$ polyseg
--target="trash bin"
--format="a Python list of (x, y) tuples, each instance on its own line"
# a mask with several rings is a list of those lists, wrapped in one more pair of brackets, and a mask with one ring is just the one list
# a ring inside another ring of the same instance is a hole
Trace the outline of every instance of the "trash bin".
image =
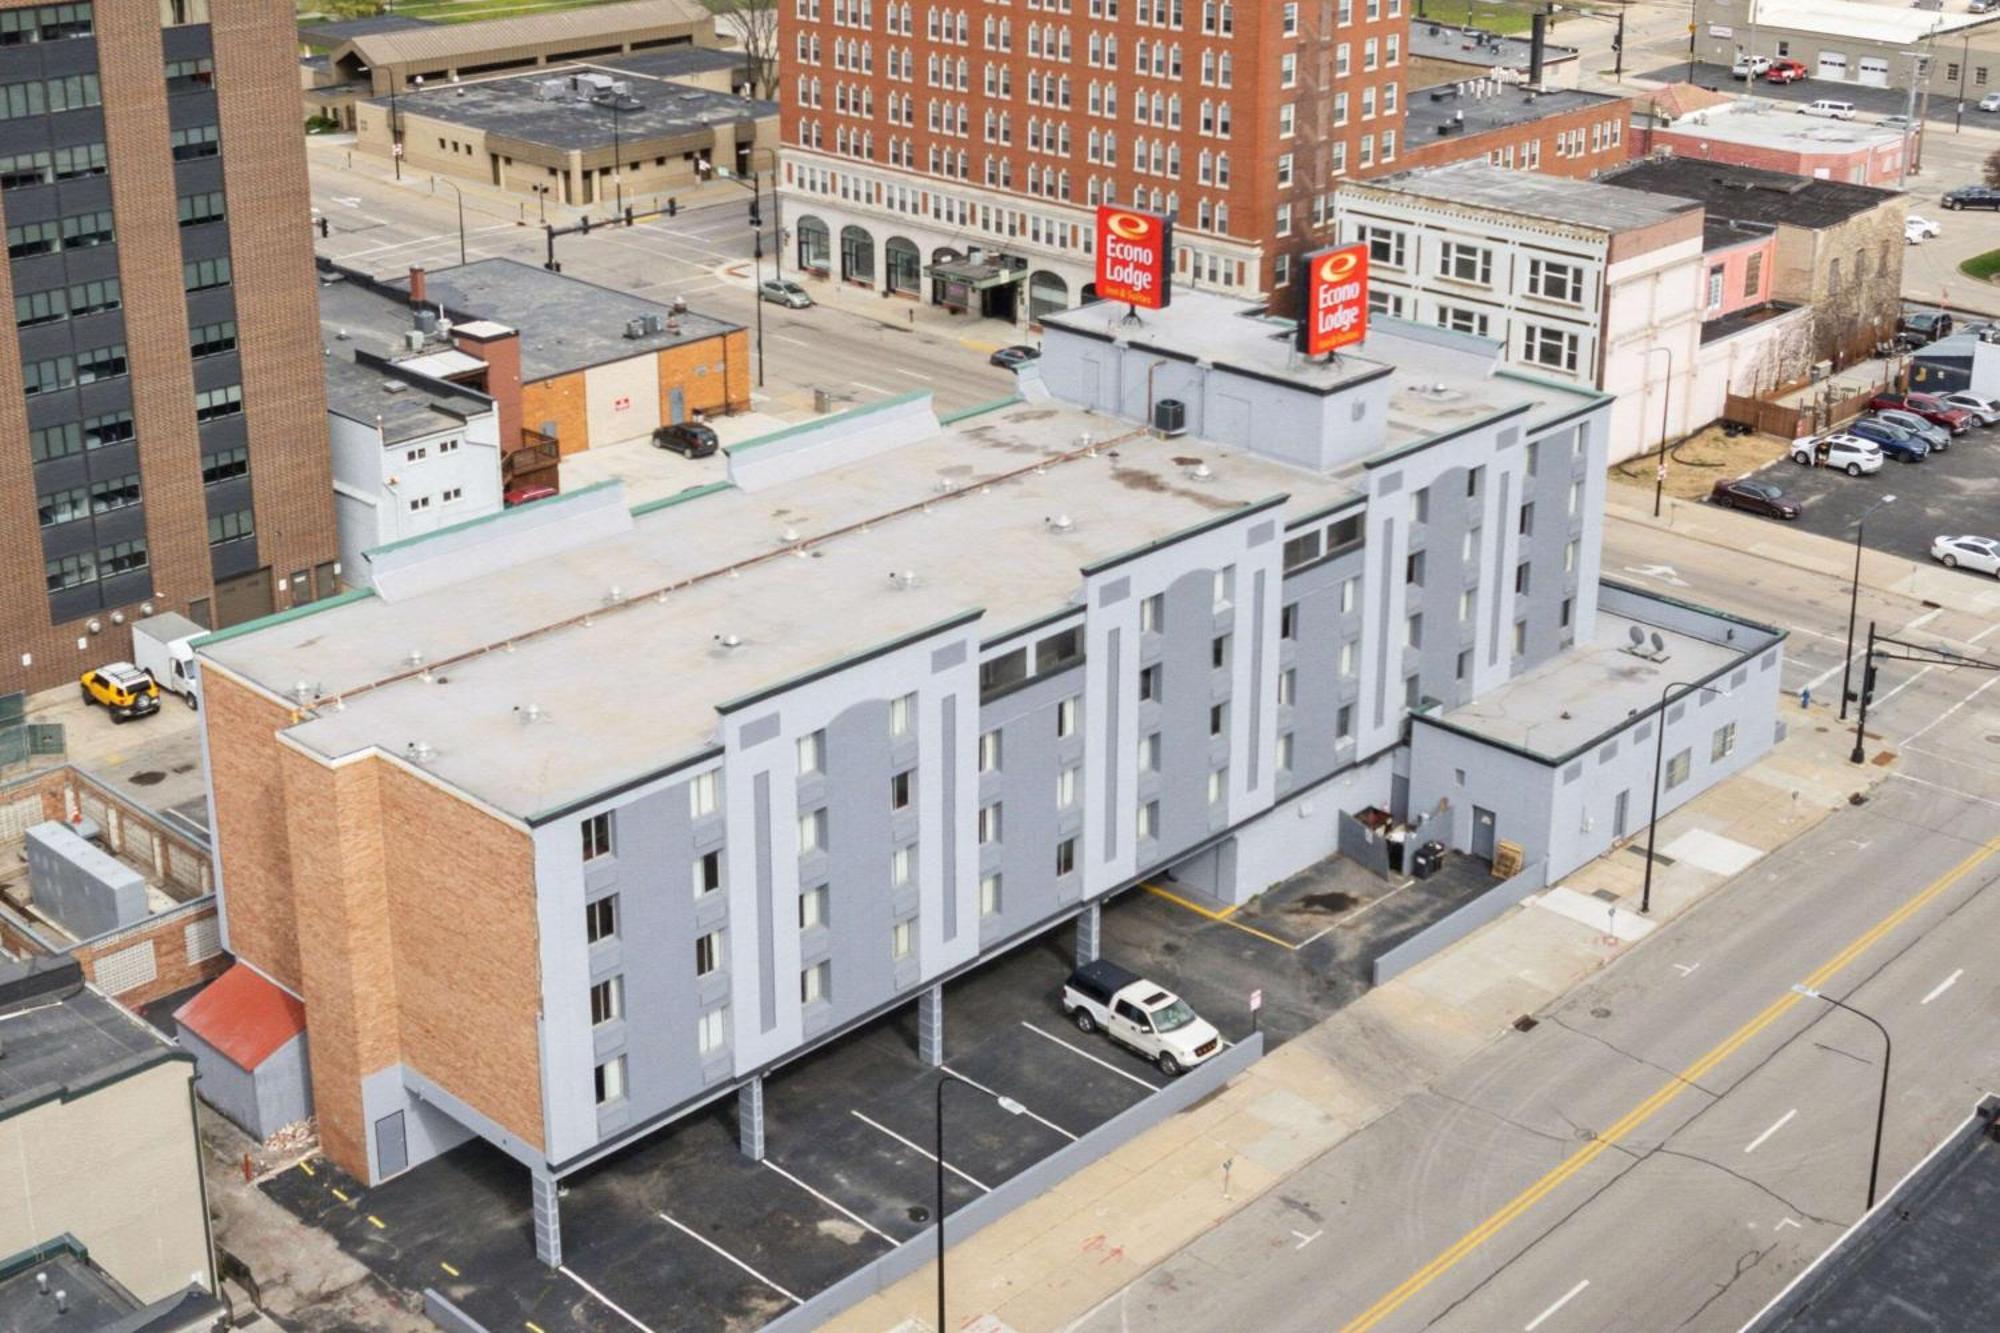
[(1431, 840), (1423, 844), (1415, 853), (1412, 859), (1411, 874), (1417, 880), (1427, 879), (1441, 868), (1446, 849), (1443, 843), (1437, 840)]

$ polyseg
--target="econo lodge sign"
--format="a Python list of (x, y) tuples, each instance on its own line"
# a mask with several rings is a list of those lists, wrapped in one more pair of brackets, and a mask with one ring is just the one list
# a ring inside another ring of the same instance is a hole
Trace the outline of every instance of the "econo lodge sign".
[(1301, 326), (1301, 349), (1308, 356), (1318, 356), (1361, 341), (1366, 337), (1368, 305), (1368, 255), (1366, 243), (1356, 243), (1315, 253), (1307, 258), (1307, 306)]
[(1149, 309), (1165, 309), (1171, 298), (1172, 221), (1159, 215), (1103, 205), (1097, 211), (1096, 242), (1096, 289), (1099, 299), (1124, 302), (1132, 306)]

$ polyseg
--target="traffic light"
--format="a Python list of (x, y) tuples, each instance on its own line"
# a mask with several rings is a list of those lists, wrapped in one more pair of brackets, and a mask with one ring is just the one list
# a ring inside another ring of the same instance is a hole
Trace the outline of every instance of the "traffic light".
[(591, 227), (591, 219), (587, 214), (580, 220), (580, 230), (582, 234), (589, 234)]
[(634, 224), (634, 217), (632, 205), (626, 205), (624, 211), (624, 222), (625, 226), (630, 227)]
[(670, 196), (667, 201), (667, 214), (670, 218), (677, 215), (677, 200)]
[(758, 200), (753, 199), (750, 203), (748, 209), (748, 217), (749, 225), (753, 228), (760, 228), (762, 224)]
[(1871, 663), (1865, 668), (1861, 693), (1861, 703), (1866, 704), (1871, 703), (1875, 691), (1878, 668)]
[(322, 216), (317, 219), (317, 224), (320, 236), (324, 239), (328, 238), (330, 234), (330, 227), (329, 218)]

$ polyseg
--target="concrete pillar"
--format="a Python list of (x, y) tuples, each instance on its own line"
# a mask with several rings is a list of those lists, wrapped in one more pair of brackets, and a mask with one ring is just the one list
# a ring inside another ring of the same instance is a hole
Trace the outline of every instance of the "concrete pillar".
[(537, 1258), (551, 1269), (561, 1267), (562, 1257), (559, 1206), (559, 1186), (556, 1178), (545, 1170), (530, 1168), (533, 1194), (532, 1211)]
[(1097, 960), (1101, 951), (1101, 907), (1099, 902), (1091, 902), (1076, 918), (1075, 962), (1078, 967)]
[(933, 986), (920, 993), (918, 1012), (918, 1053), (921, 1062), (930, 1067), (939, 1067), (944, 1061), (943, 999), (941, 986)]
[(761, 1076), (755, 1076), (739, 1088), (737, 1101), (739, 1149), (752, 1162), (761, 1162), (765, 1156), (764, 1094)]

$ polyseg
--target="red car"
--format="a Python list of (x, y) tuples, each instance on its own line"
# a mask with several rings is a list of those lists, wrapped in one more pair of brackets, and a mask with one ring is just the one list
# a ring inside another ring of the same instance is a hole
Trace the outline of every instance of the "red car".
[(1935, 395), (1924, 393), (1904, 394), (1885, 393), (1875, 395), (1868, 403), (1870, 411), (1894, 410), (1898, 409), (1910, 412), (1957, 435), (1965, 432), (1976, 421), (1970, 412), (1949, 405)]
[(506, 491), (503, 496), (504, 507), (510, 508), (555, 496), (559, 492), (553, 487), (542, 485), (524, 485)]
[(1788, 84), (1805, 79), (1808, 75), (1808, 70), (1801, 62), (1789, 59), (1776, 59), (1763, 74), (1764, 80), (1775, 84)]

